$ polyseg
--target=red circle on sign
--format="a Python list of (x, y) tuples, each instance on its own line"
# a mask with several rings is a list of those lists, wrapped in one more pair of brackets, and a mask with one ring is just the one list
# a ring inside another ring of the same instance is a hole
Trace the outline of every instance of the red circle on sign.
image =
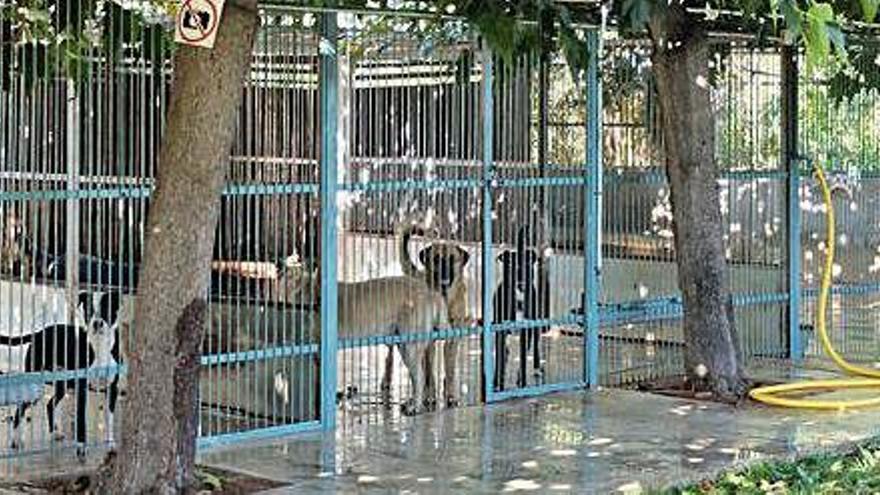
[(190, 28), (185, 28), (182, 24), (186, 12), (191, 10), (191, 4), (194, 0), (186, 0), (183, 4), (178, 19), (178, 27), (180, 34), (184, 41), (192, 43), (200, 42), (208, 38), (216, 29), (218, 23), (217, 20), (217, 9), (211, 0), (203, 0), (211, 10), (211, 15), (210, 19), (211, 23), (206, 30), (200, 32), (198, 36), (190, 36), (185, 32)]

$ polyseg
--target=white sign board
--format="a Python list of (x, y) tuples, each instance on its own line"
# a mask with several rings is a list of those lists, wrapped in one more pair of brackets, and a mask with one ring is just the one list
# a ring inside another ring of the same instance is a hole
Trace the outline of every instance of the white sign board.
[(184, 0), (177, 15), (175, 33), (175, 41), (179, 43), (206, 48), (213, 48), (225, 0)]

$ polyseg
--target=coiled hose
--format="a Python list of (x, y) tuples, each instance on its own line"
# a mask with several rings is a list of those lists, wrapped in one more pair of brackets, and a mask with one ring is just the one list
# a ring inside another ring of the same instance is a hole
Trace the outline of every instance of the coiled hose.
[(794, 408), (821, 410), (839, 410), (880, 406), (880, 396), (873, 398), (849, 400), (821, 400), (784, 397), (780, 394), (798, 393), (844, 389), (880, 388), (880, 370), (862, 367), (851, 363), (841, 356), (833, 346), (828, 335), (826, 327), (826, 316), (833, 269), (835, 237), (835, 220), (830, 190), (821, 166), (815, 165), (814, 170), (821, 189), (826, 213), (827, 252), (823, 269), (816, 315), (817, 329), (824, 351), (842, 371), (861, 378), (834, 379), (806, 381), (755, 388), (750, 391), (750, 398), (769, 405)]

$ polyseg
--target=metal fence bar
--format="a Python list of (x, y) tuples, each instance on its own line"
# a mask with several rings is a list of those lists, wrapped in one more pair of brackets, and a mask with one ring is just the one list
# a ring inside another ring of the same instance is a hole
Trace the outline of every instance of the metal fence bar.
[(586, 163), (587, 189), (584, 196), (585, 200), (584, 230), (585, 228), (584, 299), (583, 304), (585, 311), (584, 327), (585, 341), (584, 378), (591, 388), (599, 385), (599, 317), (598, 304), (600, 288), (600, 261), (602, 256), (600, 234), (602, 226), (600, 209), (602, 198), (602, 117), (600, 59), (600, 35), (598, 31), (592, 30), (587, 33), (588, 52), (587, 83), (587, 109), (586, 113), (587, 141), (586, 147), (587, 157)]
[(799, 162), (795, 160), (789, 160), (788, 164), (789, 174), (787, 185), (787, 223), (788, 245), (787, 251), (788, 279), (787, 324), (788, 322), (789, 358), (799, 364), (803, 358), (803, 347), (801, 341), (800, 321), (801, 301), (801, 217), (799, 191), (800, 191)]
[(800, 320), (801, 292), (801, 224), (800, 197), (800, 162), (797, 158), (798, 150), (797, 140), (798, 100), (798, 81), (796, 51), (790, 46), (785, 46), (781, 52), (782, 118), (782, 164), (787, 175), (786, 192), (786, 216), (788, 243), (785, 259), (787, 266), (787, 277), (788, 305), (787, 309), (788, 345), (789, 358), (798, 364), (803, 358), (803, 346), (801, 342)]
[(494, 393), (493, 379), (494, 375), (494, 336), (492, 332), (493, 304), (493, 274), (494, 262), (492, 246), (492, 202), (494, 128), (493, 67), (493, 53), (484, 47), (482, 54), (482, 142), (483, 149), (482, 222), (483, 227), (482, 242), (482, 302), (483, 328), (482, 337), (484, 397), (486, 402), (492, 402)]
[(216, 448), (229, 445), (260, 440), (266, 440), (279, 437), (305, 433), (309, 433), (317, 431), (321, 429), (322, 425), (322, 421), (309, 421), (271, 427), (267, 427), (240, 432), (230, 433), (225, 433), (216, 435), (199, 437), (197, 441), (197, 448), (201, 452), (207, 449)]
[(338, 346), (337, 311), (337, 209), (336, 203), (337, 183), (337, 105), (338, 91), (337, 42), (337, 13), (324, 13), (321, 19), (320, 66), (321, 151), (320, 156), (321, 253), (320, 266), (322, 280), (320, 285), (321, 357), (320, 375), (321, 423), (325, 431), (335, 429), (336, 419), (337, 350)]

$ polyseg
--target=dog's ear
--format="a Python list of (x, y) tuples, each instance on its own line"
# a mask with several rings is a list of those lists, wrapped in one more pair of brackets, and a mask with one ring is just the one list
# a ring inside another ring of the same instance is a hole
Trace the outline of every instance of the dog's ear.
[(107, 292), (102, 298), (100, 306), (102, 312), (101, 316), (107, 323), (112, 325), (117, 319), (121, 306), (122, 295), (118, 292)]
[(530, 248), (525, 250), (525, 261), (527, 265), (533, 265), (539, 261), (539, 257), (538, 252)]
[(95, 300), (97, 299), (100, 301), (101, 294), (95, 294), (84, 290), (79, 292), (76, 297), (77, 307), (82, 309), (83, 317), (87, 323), (95, 314)]
[(503, 264), (507, 264), (509, 263), (513, 260), (511, 259), (514, 254), (512, 251), (503, 251), (502, 253), (497, 256), (496, 260)]
[(434, 245), (432, 244), (420, 250), (418, 254), (418, 258), (420, 262), (426, 270), (430, 270), (431, 260), (433, 256), (434, 250)]
[(277, 277), (280, 277), (284, 275), (286, 271), (286, 264), (284, 260), (276, 260), (274, 264), (275, 264), (276, 274)]
[(90, 318), (93, 311), (93, 301), (92, 294), (87, 291), (80, 291), (77, 296), (77, 308), (82, 308), (83, 314), (87, 321)]
[(463, 267), (469, 263), (470, 255), (468, 251), (459, 246), (455, 246), (460, 260), (460, 266)]

